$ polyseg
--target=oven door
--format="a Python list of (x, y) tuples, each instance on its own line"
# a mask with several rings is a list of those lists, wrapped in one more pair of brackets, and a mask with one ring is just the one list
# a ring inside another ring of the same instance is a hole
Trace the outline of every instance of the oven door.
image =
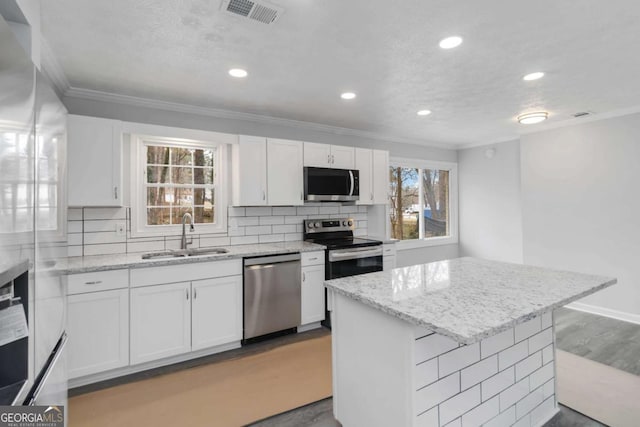
[(355, 201), (359, 200), (359, 170), (354, 170), (336, 169), (312, 167), (304, 167), (304, 189), (305, 201)]
[(383, 270), (382, 246), (369, 246), (371, 247), (331, 250), (328, 255), (328, 264), (327, 279), (333, 279), (379, 271)]

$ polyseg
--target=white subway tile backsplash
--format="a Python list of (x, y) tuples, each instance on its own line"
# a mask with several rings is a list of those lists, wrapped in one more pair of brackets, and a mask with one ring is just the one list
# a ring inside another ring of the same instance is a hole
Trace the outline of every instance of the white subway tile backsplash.
[(497, 334), (491, 337), (482, 340), (481, 345), (481, 357), (484, 358), (503, 350), (513, 345), (514, 343), (514, 332), (512, 328), (503, 332)]
[(84, 233), (84, 244), (87, 245), (95, 244), (114, 243), (123, 243), (126, 241), (126, 237), (117, 235), (115, 231), (106, 232)]
[(233, 217), (229, 219), (228, 224), (230, 227), (251, 226), (255, 226), (260, 225), (260, 217)]
[(531, 419), (530, 421), (532, 426), (536, 426), (544, 421), (548, 421), (550, 415), (555, 412), (555, 403), (554, 398), (550, 397), (545, 400), (538, 406), (532, 410), (530, 415)]
[(302, 226), (303, 222), (308, 217), (304, 216), (296, 215), (298, 216), (285, 216), (285, 224), (298, 224)]
[(228, 210), (228, 216), (230, 217), (234, 217), (245, 216), (245, 208), (243, 207), (229, 207)]
[(480, 386), (478, 385), (457, 395), (442, 403), (439, 408), (440, 412), (440, 423), (445, 424), (461, 416), (480, 404), (481, 403), (480, 392)]
[[(517, 402), (529, 394), (529, 378), (525, 378), (506, 389), (500, 393), (500, 405), (501, 411), (503, 411)], [(520, 418), (519, 416), (516, 418)]]
[(302, 206), (296, 208), (296, 215), (318, 215), (319, 209), (318, 207), (310, 206)]
[(332, 214), (336, 214), (340, 213), (340, 207), (338, 206), (322, 206), (318, 208), (318, 213), (321, 214), (325, 215)]
[(230, 238), (230, 245), (254, 244), (260, 243), (259, 242), (259, 238), (256, 234), (255, 236), (251, 236), (233, 237)]
[(85, 220), (83, 228), (85, 233), (92, 232), (116, 232), (118, 223), (124, 223), (125, 220), (119, 219), (121, 220)]
[[(165, 238), (165, 250), (177, 250), (181, 249), (181, 238), (177, 238), (171, 237), (173, 238)], [(199, 248), (199, 236), (195, 235), (187, 235), (187, 248)]]
[(74, 220), (82, 221), (83, 219), (83, 212), (82, 208), (69, 208), (67, 212), (67, 220), (70, 221), (76, 221)]
[(91, 220), (125, 220), (127, 217), (126, 208), (83, 208), (83, 217), (84, 221)]
[(494, 418), (484, 424), (483, 423), (483, 427), (507, 427), (512, 426), (515, 421), (516, 421), (515, 406), (511, 406), (505, 411), (504, 411)]
[(530, 374), (530, 391), (532, 391), (543, 385), (548, 381), (554, 377), (554, 367), (552, 362), (548, 364), (543, 366), (539, 369), (534, 372)]
[(502, 351), (498, 354), (499, 360), (499, 370), (501, 371), (510, 366), (522, 360), (528, 356), (528, 341), (524, 341), (517, 344)]
[(544, 329), (552, 327), (553, 319), (552, 312), (548, 312), (544, 314), (543, 313), (541, 320), (541, 325), (542, 329)]
[(465, 414), (461, 417), (462, 427), (476, 427), (496, 417), (500, 412), (499, 398), (497, 396), (481, 404)]
[(296, 215), (296, 207), (292, 206), (290, 207), (273, 207), (272, 210), (272, 214), (275, 215), (282, 215), (286, 216), (291, 215)]
[(439, 356), (439, 376), (443, 377), (472, 364), (480, 360), (480, 355), (479, 342), (471, 345), (461, 347)]
[(228, 236), (232, 237), (237, 236), (244, 236), (245, 234), (245, 227), (229, 227), (228, 230)]
[(496, 395), (515, 383), (515, 368), (513, 366), (487, 379), (481, 383), (482, 396), (482, 400), (485, 401)]
[(543, 394), (542, 390), (538, 390), (530, 393), (521, 400), (516, 403), (516, 417), (519, 418), (523, 417), (530, 412), (541, 403), (543, 402)]
[(517, 381), (528, 376), (533, 372), (542, 366), (542, 356), (541, 352), (537, 352), (528, 357), (515, 365), (516, 371), (516, 381)]
[(545, 399), (555, 394), (555, 380), (553, 379), (551, 380), (546, 382), (543, 387), (543, 395)]
[(428, 385), (438, 380), (438, 374), (437, 357), (430, 360), (417, 365), (415, 368), (416, 388), (419, 389)]
[(142, 241), (138, 242), (132, 241), (127, 242), (127, 253), (143, 252), (160, 251), (164, 250), (165, 246), (164, 238), (163, 240), (151, 241), (152, 242)]
[(461, 374), (461, 389), (464, 390), (498, 373), (498, 361), (497, 355), (494, 355), (489, 358), (485, 359), (466, 368), (462, 369)]
[(445, 425), (444, 427), (462, 427), (462, 422), (461, 418), (458, 418), (454, 420)]
[(82, 233), (69, 233), (67, 237), (68, 245), (80, 245), (80, 247), (83, 243), (83, 237)]
[(434, 407), (434, 408), (420, 415), (416, 419), (416, 424), (415, 422), (416, 427), (439, 427), (439, 416), (438, 407)]
[(354, 230), (353, 234), (357, 237), (364, 237), (368, 235), (367, 230), (365, 229), (359, 228), (355, 230)]
[(269, 234), (265, 235), (260, 235), (259, 238), (259, 243), (264, 243), (283, 242), (284, 240), (284, 234)]
[(200, 237), (200, 247), (226, 246), (230, 244), (230, 237), (210, 237), (205, 235)]
[(268, 206), (263, 206), (265, 207), (249, 207), (245, 208), (245, 216), (268, 216), (272, 215), (272, 207)]
[(516, 343), (521, 341), (541, 331), (541, 317), (537, 317), (516, 326), (515, 329), (515, 341)]
[(284, 224), (284, 216), (261, 216), (259, 220), (260, 225), (269, 225), (280, 224)]
[(67, 251), (67, 256), (72, 257), (78, 256), (82, 256), (83, 254), (83, 247), (81, 246), (68, 246)]
[(358, 206), (352, 205), (354, 206), (350, 206), (345, 205), (341, 206), (340, 207), (340, 213), (343, 214), (351, 214), (358, 213)]
[(245, 236), (258, 235), (271, 234), (271, 226), (269, 225), (264, 225), (262, 226), (251, 226), (245, 227)]
[(88, 245), (84, 245), (83, 256), (99, 255), (103, 255), (118, 254), (126, 253), (126, 243), (113, 243), (111, 244), (104, 244)]
[(513, 424), (512, 427), (531, 427), (530, 416), (528, 413), (526, 416), (519, 419), (518, 420), (518, 421)]
[(417, 391), (416, 394), (416, 407), (417, 415), (437, 405), (460, 392), (459, 371), (453, 374)]
[(433, 334), (419, 339), (415, 341), (415, 361), (418, 363), (431, 359), (445, 352), (453, 349), (459, 347), (459, 345), (456, 341), (438, 334)]
[(554, 356), (553, 345), (548, 345), (550, 346), (545, 347), (542, 352), (543, 358), (543, 364), (545, 364), (545, 365), (554, 359)]
[(272, 231), (274, 234), (289, 233), (294, 233), (298, 232), (297, 225), (293, 224), (290, 224), (286, 225), (273, 225), (272, 227)]
[(552, 328), (548, 328), (537, 334), (533, 336), (528, 339), (529, 343), (529, 353), (531, 354), (535, 352), (540, 350), (549, 345), (553, 342), (553, 337)]
[(302, 233), (288, 233), (286, 234), (285, 235), (285, 241), (299, 241), (303, 240), (303, 236)]
[(67, 226), (67, 232), (70, 233), (82, 233), (83, 229), (83, 222), (81, 221), (68, 221)]

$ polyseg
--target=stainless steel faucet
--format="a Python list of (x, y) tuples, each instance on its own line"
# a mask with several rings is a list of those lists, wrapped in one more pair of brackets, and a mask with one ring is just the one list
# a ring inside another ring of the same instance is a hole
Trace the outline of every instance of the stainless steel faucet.
[(186, 222), (188, 218), (190, 225), (190, 232), (193, 232), (195, 229), (193, 222), (193, 218), (191, 214), (187, 212), (183, 215), (182, 220), (182, 233), (181, 244), (180, 248), (182, 249), (186, 249), (188, 244), (187, 242), (186, 235)]

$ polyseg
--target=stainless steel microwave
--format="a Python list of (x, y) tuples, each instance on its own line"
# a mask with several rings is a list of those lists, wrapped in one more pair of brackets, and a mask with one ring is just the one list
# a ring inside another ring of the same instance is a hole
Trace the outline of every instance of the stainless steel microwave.
[(311, 167), (304, 167), (304, 191), (305, 201), (355, 201), (359, 200), (359, 170), (338, 169)]

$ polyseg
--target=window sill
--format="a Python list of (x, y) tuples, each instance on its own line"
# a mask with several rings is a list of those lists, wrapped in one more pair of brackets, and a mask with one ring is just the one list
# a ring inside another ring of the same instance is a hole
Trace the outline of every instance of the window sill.
[(396, 242), (396, 246), (397, 250), (401, 250), (414, 249), (428, 247), (447, 245), (455, 244), (459, 243), (457, 237), (447, 236), (449, 237), (437, 237), (425, 239), (399, 240)]

